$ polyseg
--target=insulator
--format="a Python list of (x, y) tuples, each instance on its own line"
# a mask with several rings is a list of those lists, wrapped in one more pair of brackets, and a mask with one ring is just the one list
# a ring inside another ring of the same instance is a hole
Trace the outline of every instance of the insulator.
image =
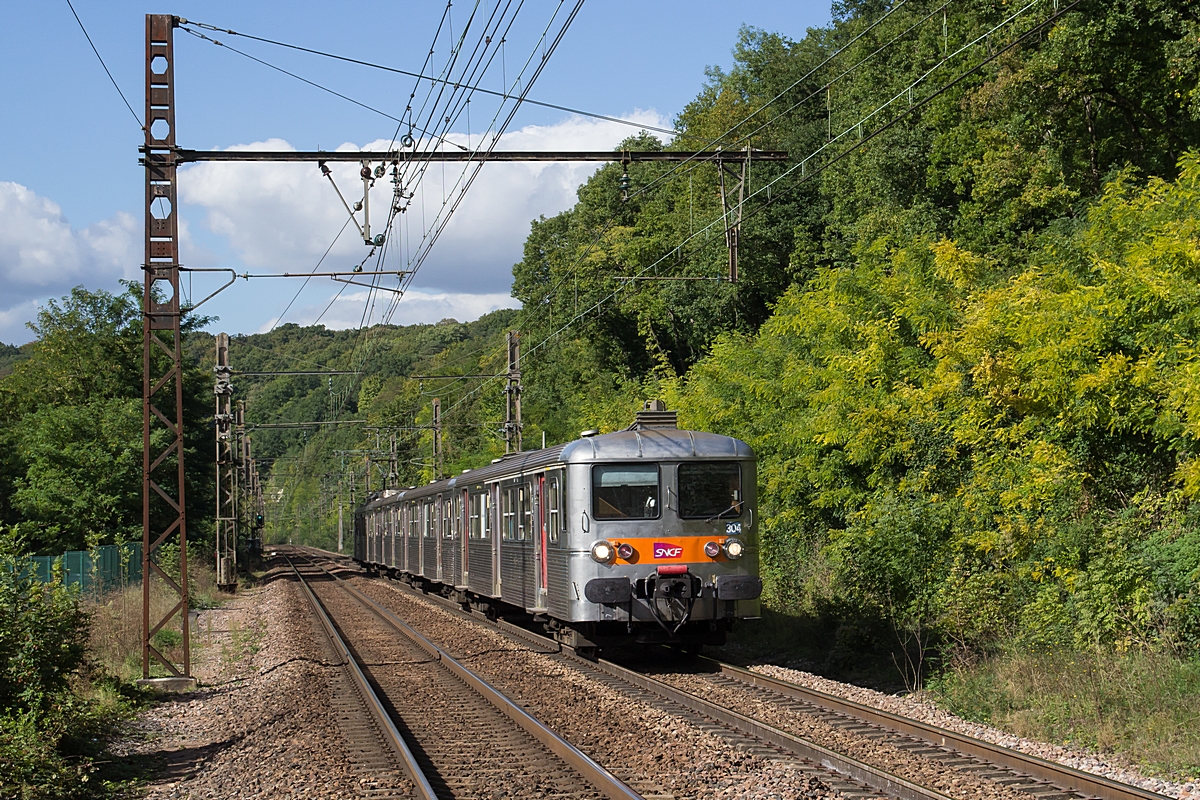
[(373, 242), (375, 246), (380, 246), (384, 243), (385, 239), (384, 234), (377, 234), (374, 238)]
[(385, 165), (382, 163), (375, 167), (374, 172), (375, 178), (381, 178), (384, 176), (386, 169)]
[(364, 165), (360, 171), (360, 176), (364, 179), (370, 179), (372, 174), (371, 169), (369, 165)]
[(363, 205), (361, 201), (356, 201), (353, 205), (354, 212), (355, 211), (359, 211), (362, 209)]
[(318, 164), (323, 176), (328, 176), (332, 172), (325, 162), (318, 162)]

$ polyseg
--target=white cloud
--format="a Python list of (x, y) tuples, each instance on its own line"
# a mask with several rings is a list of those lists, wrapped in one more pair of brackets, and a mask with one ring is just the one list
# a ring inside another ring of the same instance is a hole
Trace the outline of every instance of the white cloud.
[[(336, 194), (315, 164), (245, 163), (206, 162), (181, 170), (180, 197), (185, 204), (206, 209), (205, 226), (227, 239), (238, 258), (253, 269), (287, 270), (312, 269), (348, 216)], [(512, 264), (520, 260), (531, 220), (557, 213), (574, 205), (577, 187), (599, 167), (596, 163), (530, 162), (486, 164), (417, 275), (415, 285), (426, 290), (445, 292), (449, 296), (486, 296), (509, 290)], [(506, 134), (497, 147), (503, 150), (605, 150), (616, 146), (634, 130), (616, 123), (573, 117), (554, 125), (525, 127)], [(463, 164), (448, 163), (431, 165), (416, 190), (410, 209), (398, 219), (400, 247), (414, 250), (463, 172)], [(321, 268), (346, 268), (358, 263), (368, 251), (352, 226), (347, 229)], [(362, 195), (358, 164), (330, 164), (337, 186), (351, 204)], [(385, 177), (371, 192), (373, 233), (380, 232), (393, 188)], [(285, 140), (271, 139), (228, 149), (295, 149)], [(648, 125), (662, 126), (665, 120), (653, 111), (637, 111), (630, 118)], [(363, 145), (343, 144), (339, 151), (382, 150), (390, 144), (385, 139)], [(464, 134), (450, 134), (447, 139), (464, 145), (469, 142)], [(479, 134), (470, 143), (478, 146)]]
[[(394, 325), (432, 324), (448, 318), (468, 322), (499, 308), (516, 308), (519, 304), (507, 293), (488, 293), (482, 294), (435, 292), (408, 290), (398, 304), (389, 321)], [(289, 313), (288, 320), (301, 325), (310, 325), (317, 321), (329, 329), (357, 328), (363, 321), (364, 304), (370, 300), (370, 292), (362, 291), (342, 295), (330, 305), (332, 294), (322, 302)], [(392, 301), (392, 295), (386, 291), (375, 294), (374, 313), (366, 323), (371, 324), (383, 321), (383, 316)], [(276, 321), (272, 318), (259, 329), (260, 333), (269, 331)]]
[(114, 289), (118, 278), (140, 278), (140, 230), (129, 213), (119, 212), (112, 218), (81, 229), (73, 228), (57, 204), (17, 183), (0, 181), (0, 281), (4, 290), (0, 298), (0, 341), (20, 343), (33, 338), (24, 323), (34, 318), (40, 301), (66, 294), (76, 285)]
[(28, 300), (8, 308), (0, 309), (0, 342), (7, 344), (23, 344), (35, 338), (33, 333), (25, 324), (35, 319), (40, 304), (39, 300)]

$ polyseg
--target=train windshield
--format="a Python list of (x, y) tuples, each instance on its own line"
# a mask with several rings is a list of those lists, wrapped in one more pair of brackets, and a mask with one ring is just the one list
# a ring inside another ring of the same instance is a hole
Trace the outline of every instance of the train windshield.
[(732, 462), (712, 462), (708, 463), (682, 463), (678, 468), (679, 512), (682, 518), (736, 518), (741, 515), (743, 502), (740, 465)]
[(659, 474), (657, 465), (598, 465), (593, 468), (593, 512), (596, 519), (650, 519), (659, 517)]

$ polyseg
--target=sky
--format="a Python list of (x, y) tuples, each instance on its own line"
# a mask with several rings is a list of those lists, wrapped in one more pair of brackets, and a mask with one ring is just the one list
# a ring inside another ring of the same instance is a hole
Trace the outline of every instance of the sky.
[[(144, 173), (136, 161), (143, 134), (90, 48), (66, 0), (10, 4), (0, 63), (0, 343), (22, 344), (35, 338), (28, 326), (42, 304), (80, 286), (119, 292), (121, 279), (141, 279)], [(354, 229), (336, 192), (314, 164), (201, 163), (179, 170), (181, 261), (187, 267), (255, 274), (333, 270), (407, 269), (461, 179), (462, 165), (429, 168), (391, 232), (382, 263)], [(663, 128), (700, 92), (708, 65), (729, 69), (739, 28), (745, 24), (796, 38), (829, 21), (829, 0), (744, 0), (740, 3), (586, 0), (529, 92), (529, 98)], [(179, 30), (175, 31), (176, 135), (179, 146), (193, 149), (376, 150), (389, 146), (414, 90), (415, 80), (219, 33), (207, 35), (374, 109), (363, 107)], [(198, 22), (410, 71), (441, 72), (466, 27), (468, 45), (498, 0), (454, 0), (449, 12), (440, 0), (417, 3), (192, 2), (149, 8), (120, 0), (72, 0), (76, 11), (137, 116), (144, 111), (144, 13), (171, 13)], [(520, 259), (531, 221), (572, 207), (577, 187), (598, 167), (593, 163), (486, 164), (432, 246), (389, 320), (397, 324), (473, 319), (496, 308), (516, 305), (510, 294), (512, 265)], [(343, 328), (381, 319), (386, 304), (367, 290), (318, 277), (242, 279), (204, 304), (212, 330), (251, 334), (285, 322)], [(498, 150), (611, 149), (638, 128), (524, 104), (497, 143)], [(542, 30), (557, 32), (574, 2), (526, 0), (479, 85), (497, 90), (527, 78), (539, 59)], [(476, 94), (443, 138), (462, 146), (478, 146), (500, 102)], [(333, 165), (333, 181), (351, 204), (363, 194), (357, 164)], [(219, 287), (228, 273), (189, 273), (183, 297), (195, 302)], [(392, 197), (392, 185), (384, 178), (370, 192), (374, 233)], [(426, 82), (411, 103), (418, 109), (428, 90)]]

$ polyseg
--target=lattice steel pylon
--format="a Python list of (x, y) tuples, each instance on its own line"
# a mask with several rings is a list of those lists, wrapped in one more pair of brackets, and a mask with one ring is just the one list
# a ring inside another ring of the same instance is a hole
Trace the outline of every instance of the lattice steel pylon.
[[(146, 15), (145, 145), (142, 149), (145, 169), (145, 246), (143, 312), (143, 679), (149, 679), (152, 658), (175, 677), (190, 677), (190, 636), (188, 610), (187, 530), (185, 493), (183, 387), (175, 138), (173, 63), (173, 29), (178, 19), (170, 15)], [(152, 643), (155, 634), (179, 615), (181, 628), (182, 665), (177, 666)], [(151, 614), (153, 585), (156, 577), (179, 598), (161, 618)], [(162, 549), (177, 540), (179, 548), (173, 554)], [(178, 579), (159, 564), (161, 559), (174, 573), (177, 559)]]
[(214, 393), (215, 397), (216, 465), (216, 570), (218, 588), (228, 592), (237, 588), (237, 551), (239, 526), (238, 495), (238, 452), (240, 445), (235, 446), (235, 421), (232, 405), (232, 372), (229, 359), (229, 335), (221, 332), (216, 337), (216, 356)]

